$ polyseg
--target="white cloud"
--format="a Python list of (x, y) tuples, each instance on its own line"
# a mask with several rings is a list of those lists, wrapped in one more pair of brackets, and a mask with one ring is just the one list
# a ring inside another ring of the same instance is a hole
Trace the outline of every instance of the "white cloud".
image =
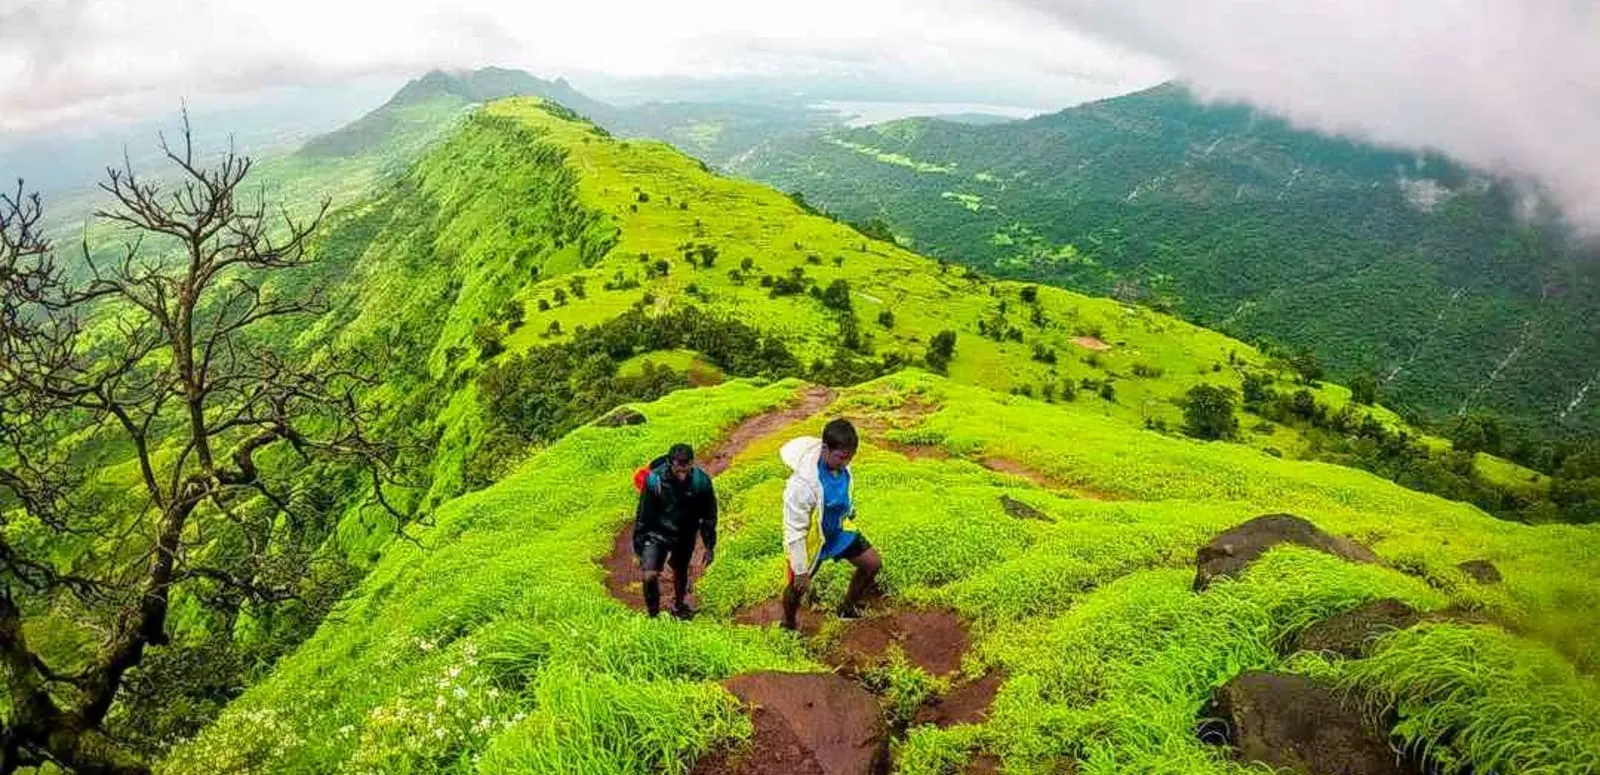
[(1600, 6), (1589, 0), (1409, 0), (1018, 0), (1067, 24), (1165, 62), (1207, 96), (1247, 101), (1284, 115), (1302, 125), (1400, 146), (1434, 148), (1477, 167), (1534, 180), (1557, 199), (1570, 218), (1588, 230), (1600, 230), (1600, 31)]
[(178, 95), (300, 84), (342, 75), (417, 74), (430, 67), (515, 66), (547, 76), (583, 71), (622, 77), (847, 74), (860, 77), (946, 83), (965, 90), (964, 96), (977, 102), (991, 92), (1046, 105), (1080, 101), (1151, 83), (1165, 76), (1148, 62), (1049, 23), (1033, 9), (967, 0), (821, 0), (791, 4), (760, 4), (722, 0), (515, 3), (489, 0), (276, 0), (270, 3), (220, 3), (207, 0), (0, 0), (0, 131), (82, 118), (156, 102), (169, 107)]

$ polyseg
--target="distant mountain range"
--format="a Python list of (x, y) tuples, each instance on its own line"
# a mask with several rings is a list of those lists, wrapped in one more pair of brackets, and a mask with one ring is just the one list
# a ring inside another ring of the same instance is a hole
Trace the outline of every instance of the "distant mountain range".
[(924, 252), (1012, 277), (1035, 279), (1151, 304), (1236, 335), (1313, 351), (1342, 380), (1370, 373), (1387, 401), (1440, 419), (1461, 411), (1491, 410), (1546, 432), (1600, 428), (1600, 373), (1600, 262), (1571, 244), (1557, 224), (1528, 225), (1515, 190), (1437, 155), (1381, 148), (1297, 129), (1244, 105), (1204, 105), (1181, 86), (1170, 84), (1028, 120), (985, 126), (921, 118), (773, 140), (731, 161), (731, 170), (806, 196), (807, 200), (850, 220), (883, 219), (905, 241)]

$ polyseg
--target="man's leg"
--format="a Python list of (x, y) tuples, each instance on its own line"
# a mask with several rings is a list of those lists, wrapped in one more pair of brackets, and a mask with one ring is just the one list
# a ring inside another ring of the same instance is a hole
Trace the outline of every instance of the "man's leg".
[(863, 551), (845, 558), (855, 569), (849, 584), (846, 595), (840, 607), (839, 611), (842, 616), (853, 617), (860, 615), (860, 602), (882, 567), (881, 559), (875, 548), (869, 546)]
[(646, 541), (639, 556), (642, 574), (642, 592), (648, 614), (652, 618), (658, 616), (660, 605), (660, 597), (659, 576), (665, 560), (665, 547), (655, 541)]
[(798, 612), (809, 581), (809, 574), (794, 575), (790, 574), (782, 595), (783, 615), (781, 625), (784, 629), (793, 630), (798, 629)]
[(687, 603), (687, 593), (694, 547), (692, 542), (687, 544), (674, 547), (669, 560), (670, 566), (673, 572), (673, 614), (681, 618), (686, 618), (693, 613)]

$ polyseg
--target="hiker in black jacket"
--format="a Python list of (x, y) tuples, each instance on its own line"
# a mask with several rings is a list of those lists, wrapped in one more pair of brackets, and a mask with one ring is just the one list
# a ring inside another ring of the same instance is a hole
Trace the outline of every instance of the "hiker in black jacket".
[(671, 614), (684, 620), (694, 615), (686, 600), (690, 568), (697, 533), (704, 544), (704, 567), (712, 564), (716, 539), (717, 503), (710, 475), (695, 464), (692, 447), (681, 443), (673, 446), (666, 455), (652, 462), (640, 483), (640, 497), (636, 512), (633, 546), (643, 573), (643, 594), (650, 617), (658, 616), (660, 606), (659, 576), (664, 566), (672, 568), (674, 601)]

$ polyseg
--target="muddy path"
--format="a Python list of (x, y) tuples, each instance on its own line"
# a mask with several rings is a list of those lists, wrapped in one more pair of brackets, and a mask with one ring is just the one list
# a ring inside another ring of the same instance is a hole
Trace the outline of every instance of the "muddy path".
[[(837, 392), (824, 386), (811, 386), (799, 392), (794, 402), (785, 407), (750, 417), (742, 421), (708, 450), (697, 452), (698, 464), (708, 473), (715, 476), (725, 471), (736, 457), (753, 443), (820, 412), (834, 401)], [(600, 562), (606, 573), (606, 587), (612, 597), (637, 610), (645, 610), (642, 594), (642, 578), (632, 546), (634, 529), (631, 517), (619, 531), (609, 552)], [(693, 585), (704, 572), (702, 550), (698, 549), (690, 568), (690, 604), (694, 603)], [(669, 568), (662, 573), (663, 608), (670, 605), (674, 572)]]

